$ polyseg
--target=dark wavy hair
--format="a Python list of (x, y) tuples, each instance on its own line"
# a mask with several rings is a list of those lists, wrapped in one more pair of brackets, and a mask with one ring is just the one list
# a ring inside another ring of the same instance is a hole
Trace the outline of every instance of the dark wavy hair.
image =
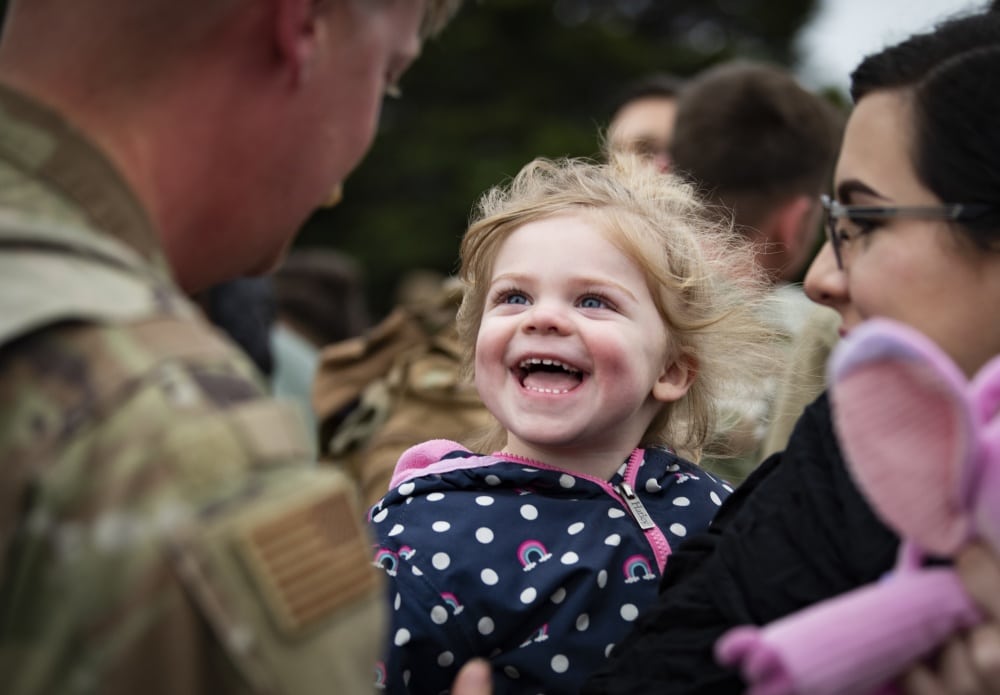
[(976, 247), (983, 250), (1000, 250), (1000, 129), (996, 126), (1000, 115), (1000, 1), (990, 7), (974, 14), (957, 16), (940, 24), (931, 31), (913, 36), (904, 41), (865, 58), (851, 75), (851, 95), (855, 103), (874, 91), (907, 90), (912, 94), (913, 139), (911, 156), (917, 178), (945, 203), (978, 203), (992, 206), (987, 213), (956, 225)]

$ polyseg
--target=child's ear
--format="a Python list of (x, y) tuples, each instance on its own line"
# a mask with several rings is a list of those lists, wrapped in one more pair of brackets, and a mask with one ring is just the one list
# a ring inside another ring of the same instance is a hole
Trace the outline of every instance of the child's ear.
[(697, 373), (697, 362), (692, 356), (681, 355), (673, 358), (664, 368), (653, 387), (652, 394), (655, 399), (664, 403), (677, 401), (685, 395), (693, 383)]

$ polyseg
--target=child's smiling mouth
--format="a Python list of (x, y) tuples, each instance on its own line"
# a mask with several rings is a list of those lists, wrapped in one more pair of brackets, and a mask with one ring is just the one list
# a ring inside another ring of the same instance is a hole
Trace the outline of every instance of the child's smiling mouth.
[(560, 394), (567, 393), (581, 384), (585, 377), (583, 371), (571, 365), (556, 359), (539, 357), (530, 357), (520, 361), (513, 371), (519, 382), (525, 389), (541, 393)]

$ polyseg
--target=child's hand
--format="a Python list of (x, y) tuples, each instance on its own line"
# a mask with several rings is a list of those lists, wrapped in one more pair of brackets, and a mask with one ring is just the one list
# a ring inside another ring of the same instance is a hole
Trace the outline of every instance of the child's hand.
[(475, 659), (466, 663), (460, 671), (455, 680), (451, 691), (452, 695), (492, 695), (491, 670), (488, 662), (481, 659)]
[(986, 622), (951, 639), (939, 652), (933, 664), (922, 663), (915, 666), (900, 681), (901, 689), (908, 695), (1000, 695), (1000, 556), (987, 546), (977, 543), (965, 548), (957, 554), (955, 565), (968, 593), (986, 615)]

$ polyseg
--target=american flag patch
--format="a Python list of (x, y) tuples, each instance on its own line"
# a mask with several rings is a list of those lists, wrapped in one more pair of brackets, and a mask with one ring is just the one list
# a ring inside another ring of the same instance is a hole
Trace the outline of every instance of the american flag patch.
[(369, 539), (347, 492), (338, 490), (291, 509), (283, 510), (247, 529), (240, 538), (242, 554), (259, 586), (278, 628), (287, 635), (294, 635), (329, 616), (338, 609), (367, 594), (379, 586), (379, 578), (369, 562)]

